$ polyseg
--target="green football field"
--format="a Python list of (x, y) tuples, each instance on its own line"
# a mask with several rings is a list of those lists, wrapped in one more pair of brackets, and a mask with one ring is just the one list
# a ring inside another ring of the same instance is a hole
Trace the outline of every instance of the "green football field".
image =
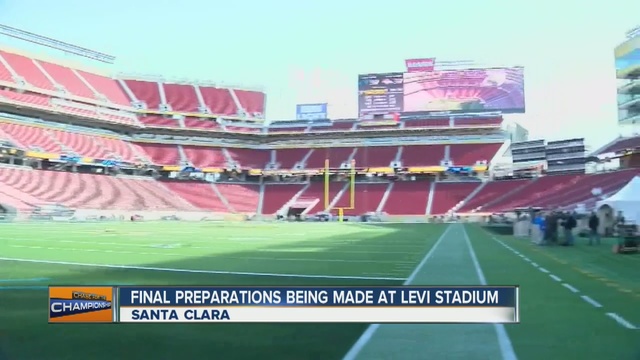
[[(442, 224), (234, 223), (138, 223), (30, 224), (9, 223), (0, 225), (0, 360), (39, 359), (226, 359), (483, 359), (640, 359), (640, 255), (612, 255), (610, 241), (598, 246), (588, 246), (583, 238), (573, 248), (533, 246), (526, 240), (494, 235), (475, 225)], [(47, 324), (47, 285), (194, 285), (214, 285), (520, 285), (520, 325), (463, 325), (271, 324)]]

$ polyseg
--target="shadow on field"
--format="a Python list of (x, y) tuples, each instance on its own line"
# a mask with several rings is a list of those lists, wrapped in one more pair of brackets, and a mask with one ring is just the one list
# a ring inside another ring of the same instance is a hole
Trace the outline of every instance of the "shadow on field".
[[(320, 359), (325, 360), (340, 359), (365, 329), (366, 324), (97, 324), (47, 324), (48, 309), (46, 288), (37, 290), (0, 290), (0, 360), (47, 359), (173, 359), (179, 358), (228, 359)], [(396, 285), (403, 281), (303, 278), (167, 272), (109, 268), (98, 268), (50, 264), (24, 263), (1, 261), (0, 276), (15, 269), (20, 270), (20, 275), (37, 277), (51, 275), (54, 285), (143, 285), (329, 285)], [(312, 254), (314, 258), (329, 259), (362, 249), (361, 257), (371, 259), (367, 266), (376, 271), (394, 266), (374, 263), (395, 258), (383, 250), (395, 249), (393, 243), (404, 244), (413, 241), (424, 247), (411, 256), (412, 265), (408, 264), (408, 257), (398, 259), (413, 267), (446, 227), (422, 224), (367, 224), (346, 239), (340, 234), (313, 242), (324, 246)], [(259, 267), (264, 272), (281, 273), (285, 267), (291, 272), (314, 274), (354, 274), (353, 268), (363, 264), (355, 262), (315, 262), (295, 261), (282, 265), (274, 259), (295, 256), (285, 250), (304, 245), (301, 238), (301, 244), (293, 243), (254, 250), (239, 251), (221, 256), (212, 255), (153, 264), (141, 263), (137, 265), (182, 269), (221, 269), (217, 264), (225, 264), (224, 269), (232, 271), (256, 271)], [(227, 233), (247, 231), (247, 236), (260, 236), (252, 226), (212, 228), (212, 240)], [(365, 246), (380, 245), (380, 252), (367, 255)], [(285, 224), (277, 227), (285, 237), (290, 228)], [(375, 236), (375, 229), (392, 230)], [(250, 259), (272, 257), (273, 265), (267, 260)], [(228, 261), (230, 256), (244, 259)], [(83, 262), (82, 256), (77, 256), (77, 262)], [(404, 277), (412, 270), (406, 269)]]

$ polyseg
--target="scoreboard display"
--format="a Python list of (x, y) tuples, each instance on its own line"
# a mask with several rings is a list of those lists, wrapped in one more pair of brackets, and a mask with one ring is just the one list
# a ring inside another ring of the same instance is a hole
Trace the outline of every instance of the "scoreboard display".
[(403, 109), (403, 93), (404, 89), (403, 84), (404, 80), (403, 73), (386, 73), (384, 74), (368, 74), (359, 76), (359, 84), (358, 88), (359, 96), (359, 107), (360, 117), (367, 115), (383, 114), (401, 112)]
[(506, 67), (504, 68), (484, 68), (400, 73), (395, 72), (358, 75), (358, 91), (359, 119), (371, 115), (381, 116), (392, 113), (425, 115), (439, 112), (458, 113), (480, 112), (525, 113), (524, 82), (524, 67)]

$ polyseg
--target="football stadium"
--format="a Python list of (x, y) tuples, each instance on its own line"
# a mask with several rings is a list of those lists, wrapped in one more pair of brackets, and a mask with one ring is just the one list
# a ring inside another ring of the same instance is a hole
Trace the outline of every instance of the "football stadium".
[[(563, 140), (528, 139), (526, 128), (506, 126), (505, 117), (526, 112), (524, 87), (526, 71), (521, 67), (482, 67), (423, 59), (428, 68), (385, 69), (358, 77), (358, 113), (348, 119), (329, 119), (327, 103), (297, 104), (296, 120), (267, 120), (267, 93), (253, 89), (146, 77), (125, 77), (12, 47), (0, 47), (0, 203), (2, 236), (0, 240), (0, 359), (153, 358), (272, 359), (569, 359), (637, 359), (640, 354), (640, 293), (637, 221), (640, 213), (640, 137), (618, 137), (599, 149), (588, 149), (583, 138), (568, 136)], [(288, 286), (519, 285), (520, 324), (368, 324), (364, 323), (148, 324), (47, 324), (46, 291), (50, 285), (89, 286)], [(635, 33), (615, 49), (620, 123), (633, 124), (640, 120), (640, 36)], [(106, 63), (115, 61), (112, 56), (5, 26), (2, 33)], [(556, 230), (535, 221), (540, 218), (554, 222)], [(587, 246), (597, 233), (597, 246)]]

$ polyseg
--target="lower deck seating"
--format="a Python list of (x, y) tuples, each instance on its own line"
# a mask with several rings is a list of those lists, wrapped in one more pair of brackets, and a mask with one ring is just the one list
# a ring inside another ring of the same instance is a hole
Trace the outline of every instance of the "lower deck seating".
[(163, 184), (176, 194), (183, 198), (195, 207), (206, 210), (223, 213), (229, 213), (231, 211), (217, 194), (214, 190), (211, 184), (205, 183), (177, 182), (168, 182)]
[[(363, 184), (356, 184), (354, 196), (355, 204), (354, 209), (343, 210), (345, 215), (356, 216), (362, 215), (369, 212), (376, 212), (389, 186), (388, 183), (373, 184)], [(341, 199), (341, 203), (350, 207), (350, 199)], [(349, 192), (346, 192), (343, 196), (343, 198), (349, 198), (350, 196)]]
[(390, 215), (425, 215), (426, 213), (427, 207), (431, 184), (430, 182), (395, 182), (392, 186), (392, 188), (388, 198), (384, 204), (383, 211), (384, 212)]
[(299, 184), (267, 184), (264, 188), (262, 214), (267, 215), (272, 215), (277, 213), (281, 209), (303, 189), (305, 185)]
[(440, 215), (445, 214), (454, 208), (459, 203), (467, 198), (481, 183), (477, 182), (468, 182), (454, 183), (438, 182), (435, 186), (435, 190), (430, 215)]
[(233, 211), (239, 213), (247, 213), (249, 214), (258, 212), (258, 206), (260, 195), (260, 189), (259, 185), (222, 184), (215, 185), (222, 196), (228, 203)]
[(513, 191), (514, 191), (532, 181), (531, 179), (525, 179), (523, 180), (516, 180), (494, 181), (486, 183), (483, 188), (464, 204), (457, 212), (460, 213), (465, 213), (472, 212), (475, 210), (482, 211), (482, 207), (494, 200), (506, 195)]
[[(59, 204), (78, 209), (189, 211), (206, 210), (221, 213), (236, 213), (274, 215), (299, 194), (298, 200), (316, 202), (307, 213), (311, 215), (325, 210), (325, 184), (321, 181), (314, 181), (309, 184), (258, 184), (236, 183), (162, 182), (119, 176), (110, 176), (1, 166), (0, 171), (0, 203), (23, 212), (43, 204)], [(640, 175), (640, 168), (590, 175), (562, 175), (546, 176), (535, 179), (494, 181), (483, 184), (476, 182), (451, 182), (405, 181), (373, 183), (356, 183), (354, 192), (355, 209), (345, 209), (345, 215), (356, 216), (379, 210), (390, 215), (425, 216), (430, 209), (430, 215), (442, 215), (457, 207), (463, 200), (467, 200), (455, 213), (492, 212), (506, 212), (517, 208), (530, 206), (557, 209), (565, 209), (580, 203), (593, 204), (595, 198), (592, 194), (593, 188), (600, 188), (603, 195), (611, 195), (623, 187), (635, 176)], [(349, 182), (331, 182), (329, 186), (328, 200), (334, 214), (336, 209), (352, 207)], [(258, 209), (262, 199), (262, 209)]]
[(54, 171), (48, 171), (14, 168), (0, 168), (0, 181), (6, 189), (11, 189), (15, 197), (20, 196), (33, 202), (37, 201), (36, 205), (44, 203), (52, 203), (59, 204), (73, 208), (111, 210), (195, 210), (197, 209), (154, 180), (138, 180), (127, 178), (99, 175)]

